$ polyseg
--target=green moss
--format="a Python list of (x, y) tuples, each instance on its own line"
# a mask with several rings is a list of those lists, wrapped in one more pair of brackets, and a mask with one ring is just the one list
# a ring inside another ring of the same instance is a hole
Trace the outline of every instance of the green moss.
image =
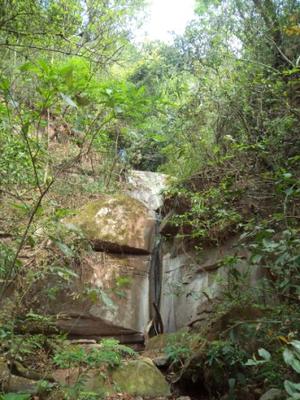
[[(72, 223), (79, 226), (89, 240), (102, 240), (109, 243), (116, 243), (120, 245), (126, 245), (133, 232), (127, 228), (126, 221), (130, 220), (135, 221), (140, 215), (144, 215), (148, 212), (145, 206), (137, 200), (125, 195), (121, 195), (113, 196), (115, 197), (104, 195), (97, 200), (90, 203), (80, 209), (78, 214), (72, 218), (68, 219), (67, 222)], [(106, 215), (100, 216), (101, 225), (95, 221), (96, 216), (99, 210), (107, 208), (111, 211)], [(110, 232), (105, 231), (101, 231), (101, 227), (107, 228), (106, 227), (118, 221), (118, 226), (117, 229)], [(118, 208), (121, 210), (120, 221), (118, 219)]]
[(142, 358), (142, 359), (132, 360), (123, 363), (119, 366), (112, 370), (109, 369), (104, 372), (97, 370), (91, 370), (85, 377), (85, 390), (91, 391), (105, 395), (112, 395), (116, 393), (122, 393), (137, 396), (145, 396), (149, 397), (164, 396), (170, 395), (170, 389), (168, 384), (163, 375), (149, 358)]
[(146, 396), (166, 396), (170, 395), (170, 391), (169, 386), (161, 372), (156, 368), (150, 359), (145, 359), (139, 360), (133, 360), (126, 363), (113, 372), (112, 377), (114, 383), (117, 389), (124, 393), (127, 393), (131, 395)]

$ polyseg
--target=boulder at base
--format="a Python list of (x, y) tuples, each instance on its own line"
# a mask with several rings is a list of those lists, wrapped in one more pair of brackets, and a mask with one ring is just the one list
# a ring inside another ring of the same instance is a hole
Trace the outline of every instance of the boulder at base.
[(68, 219), (65, 223), (70, 223), (80, 228), (91, 243), (96, 251), (106, 251), (116, 253), (143, 254), (147, 254), (151, 253), (156, 222), (154, 213), (149, 210), (146, 206), (139, 201), (126, 195), (108, 196), (110, 195), (102, 195), (99, 199), (88, 204), (81, 208), (76, 216)]
[[(28, 394), (33, 395), (38, 394), (39, 390), (38, 389), (38, 382), (34, 380), (29, 379), (19, 376), (11, 375), (9, 379), (5, 385), (3, 387), (6, 392), (17, 393)], [(16, 396), (16, 400), (19, 398), (17, 397)], [(27, 397), (29, 399), (30, 397), (31, 396)]]
[[(132, 360), (125, 362), (111, 372), (106, 371), (105, 375), (107, 375), (105, 379), (103, 377), (103, 371), (92, 370), (88, 372), (84, 379), (85, 385), (85, 390), (104, 395), (111, 395), (115, 393), (122, 393), (137, 396), (153, 397), (158, 396), (166, 396), (170, 395), (170, 388), (163, 375), (149, 358), (140, 358), (142, 359)], [(78, 371), (65, 369), (67, 370), (57, 370), (54, 374), (54, 378), (61, 384), (74, 385), (79, 378)]]
[(170, 389), (163, 375), (154, 364), (150, 358), (141, 358), (143, 359), (129, 361), (121, 366), (113, 372), (112, 379), (119, 390), (124, 393), (141, 396), (166, 396), (170, 395)]

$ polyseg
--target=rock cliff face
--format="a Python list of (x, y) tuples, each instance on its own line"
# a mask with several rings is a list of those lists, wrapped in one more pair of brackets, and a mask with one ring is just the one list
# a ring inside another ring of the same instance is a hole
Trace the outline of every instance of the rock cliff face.
[(238, 261), (235, 267), (239, 272), (244, 275), (245, 279), (250, 285), (254, 286), (261, 277), (262, 271), (252, 266), (250, 267), (247, 261), (248, 255), (244, 252), (238, 251), (236, 247), (237, 239), (233, 238), (220, 246), (203, 248), (201, 254), (196, 254), (191, 251), (184, 251), (184, 244), (176, 242), (174, 245), (174, 238), (169, 236), (164, 245), (163, 258), (161, 309), (160, 309), (166, 332), (174, 332), (186, 326), (190, 326), (196, 322), (201, 322), (205, 324), (213, 305), (217, 301), (221, 301), (225, 290), (228, 290), (231, 279), (228, 266), (224, 266), (223, 261), (225, 257), (237, 257)]
[[(247, 262), (248, 255), (237, 251), (234, 238), (217, 247), (208, 247), (203, 249), (201, 255), (184, 248), (184, 242), (176, 237), (176, 232), (170, 223), (170, 215), (166, 216), (159, 226), (159, 210), (163, 204), (161, 192), (168, 182), (166, 175), (149, 172), (133, 171), (128, 179), (126, 194), (110, 195), (99, 195), (98, 199), (80, 208), (75, 216), (64, 221), (79, 228), (91, 244), (94, 251), (82, 259), (77, 271), (78, 276), (71, 284), (59, 291), (54, 301), (45, 302), (42, 306), (43, 311), (48, 314), (58, 315), (57, 323), (58, 327), (73, 337), (99, 338), (105, 336), (114, 336), (124, 343), (143, 341), (145, 329), (156, 316), (153, 304), (160, 310), (165, 332), (172, 332), (198, 321), (205, 321), (213, 303), (221, 299), (230, 279), (229, 269), (221, 263), (224, 257), (238, 257), (238, 270), (246, 274), (254, 285), (261, 272), (252, 268), (250, 272)], [(45, 284), (53, 287), (53, 282), (49, 281)]]
[(68, 292), (60, 293), (59, 300), (53, 311), (59, 314), (62, 309), (67, 311), (63, 318), (59, 318), (58, 327), (74, 336), (87, 337), (116, 336), (123, 342), (138, 341), (142, 340), (143, 331), (149, 320), (149, 274), (150, 256), (144, 256), (113, 254), (102, 252), (96, 252), (85, 260), (82, 266), (82, 273), (78, 293), (82, 292), (84, 285), (88, 288), (89, 295), (77, 300), (69, 296)]
[[(64, 223), (78, 227), (91, 244), (94, 252), (81, 262), (80, 278), (74, 280), (72, 287), (61, 291), (58, 296), (58, 301), (49, 304), (45, 312), (59, 315), (57, 324), (59, 328), (73, 336), (88, 337), (115, 336), (125, 343), (142, 341), (145, 329), (150, 319), (151, 305), (160, 281), (156, 282), (155, 275), (161, 273), (155, 269), (158, 245), (157, 236), (157, 216), (155, 211), (162, 206), (162, 199), (161, 190), (166, 186), (166, 175), (139, 171), (134, 171), (128, 176), (127, 193), (115, 195), (99, 195), (98, 199), (79, 209), (74, 217), (67, 219)], [(86, 287), (89, 296), (79, 296), (84, 292)]]

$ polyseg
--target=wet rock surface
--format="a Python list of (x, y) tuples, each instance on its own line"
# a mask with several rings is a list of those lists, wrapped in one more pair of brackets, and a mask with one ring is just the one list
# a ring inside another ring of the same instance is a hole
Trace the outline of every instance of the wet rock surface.
[(144, 204), (148, 208), (155, 211), (162, 207), (163, 203), (163, 197), (162, 192), (168, 185), (170, 178), (168, 175), (160, 173), (148, 171), (141, 171), (133, 170), (129, 172), (127, 179), (127, 184), (126, 193), (131, 197), (138, 200)]

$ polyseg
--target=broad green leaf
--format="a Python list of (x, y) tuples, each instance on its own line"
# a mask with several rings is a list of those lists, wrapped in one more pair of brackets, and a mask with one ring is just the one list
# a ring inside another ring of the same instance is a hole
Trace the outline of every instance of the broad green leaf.
[(114, 109), (115, 113), (118, 114), (122, 114), (123, 113), (123, 109), (119, 106), (115, 106)]
[(25, 63), (19, 67), (20, 71), (25, 72), (32, 72), (36, 73), (40, 72), (40, 69), (34, 64), (30, 62), (26, 62), (28, 63)]
[(55, 267), (51, 267), (51, 272), (55, 273), (56, 274), (63, 279), (67, 281), (68, 281), (72, 278), (78, 278), (78, 274), (75, 273), (75, 272), (68, 268), (57, 267), (53, 266)]
[(74, 254), (71, 248), (64, 243), (59, 241), (55, 241), (55, 243), (57, 246), (62, 252), (66, 257), (71, 258), (75, 255)]
[(31, 397), (31, 395), (27, 394), (9, 393), (5, 393), (7, 394), (0, 395), (0, 400), (29, 400)]
[(292, 174), (288, 172), (286, 173), (284, 173), (283, 176), (284, 179), (288, 179), (292, 177)]
[(287, 349), (284, 350), (283, 355), (284, 360), (286, 364), (292, 367), (296, 372), (300, 373), (300, 361), (297, 357), (297, 356), (294, 352), (287, 348)]
[(284, 387), (287, 393), (294, 399), (300, 399), (300, 383), (295, 383), (288, 380), (285, 380), (284, 383)]
[(103, 291), (101, 291), (101, 298), (103, 302), (105, 305), (106, 306), (111, 309), (115, 309), (116, 307), (116, 306), (109, 296)]
[(263, 348), (260, 348), (258, 351), (258, 353), (264, 360), (269, 361), (271, 359), (271, 355), (268, 351)]
[(285, 362), (286, 362), (286, 364), (290, 365), (291, 360), (294, 358), (292, 351), (288, 348), (286, 348), (283, 353), (283, 357)]
[(62, 98), (65, 102), (68, 105), (74, 108), (77, 108), (77, 104), (68, 96), (62, 93), (60, 93), (60, 94)]
[(290, 344), (298, 351), (300, 352), (300, 341), (296, 340), (293, 340)]
[(0, 90), (5, 91), (3, 92), (8, 92), (10, 87), (10, 83), (8, 79), (4, 78), (1, 78), (0, 81)]
[(244, 364), (247, 366), (256, 366), (266, 363), (266, 361), (264, 360), (258, 360), (250, 359)]
[(251, 263), (256, 264), (260, 262), (262, 260), (263, 256), (264, 255), (258, 254), (256, 254), (252, 256), (250, 260), (251, 260)]

